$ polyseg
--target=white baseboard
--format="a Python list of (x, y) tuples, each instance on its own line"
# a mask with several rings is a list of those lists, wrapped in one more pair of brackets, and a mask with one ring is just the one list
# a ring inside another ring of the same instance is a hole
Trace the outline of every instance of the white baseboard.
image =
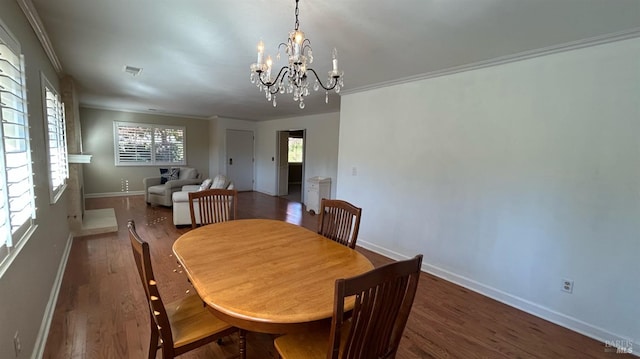
[(273, 192), (262, 189), (257, 189), (254, 191), (258, 192), (271, 196), (277, 196), (277, 194)]
[(31, 357), (33, 359), (38, 359), (43, 357), (44, 351), (56, 305), (64, 274), (72, 245), (73, 236), (70, 233), (69, 235), (59, 267), (54, 281), (52, 290), (50, 294), (49, 300), (45, 309), (43, 320), (41, 324)]
[[(530, 301), (510, 294), (493, 287), (483, 284), (474, 280), (423, 262), (422, 267), (423, 271), (493, 299), (510, 306), (518, 309), (594, 339), (611, 346), (615, 353), (615, 347), (622, 345), (622, 349), (632, 349), (633, 343), (632, 339), (624, 337), (578, 319), (564, 314)], [(358, 245), (366, 249), (395, 260), (405, 260), (411, 257), (363, 240), (358, 239)], [(632, 354), (640, 357), (640, 348), (635, 348)]]
[(143, 195), (146, 193), (143, 191), (131, 191), (127, 192), (115, 192), (93, 193), (85, 193), (85, 198), (94, 198), (113, 197), (131, 196), (136, 195)]

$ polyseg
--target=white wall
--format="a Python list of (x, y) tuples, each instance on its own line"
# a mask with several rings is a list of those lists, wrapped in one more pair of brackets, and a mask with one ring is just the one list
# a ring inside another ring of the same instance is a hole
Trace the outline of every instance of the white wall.
[(71, 239), (67, 218), (68, 208), (68, 191), (54, 204), (49, 204), (48, 168), (46, 146), (46, 131), (41, 82), (43, 74), (59, 92), (58, 77), (35, 34), (15, 0), (0, 0), (0, 20), (16, 38), (20, 42), (25, 59), (27, 97), (34, 179), (34, 186), (36, 210), (35, 224), (38, 226), (28, 240), (23, 241), (24, 246), (15, 248), (17, 254), (5, 271), (0, 271), (0, 358), (14, 358), (13, 336), (18, 332), (22, 348), (19, 358), (35, 357), (44, 347), (49, 320), (53, 314), (55, 299), (62, 277), (65, 262), (70, 249)]
[(338, 142), (340, 113), (334, 113), (295, 117), (275, 120), (256, 122), (224, 118), (213, 118), (210, 123), (210, 141), (209, 160), (210, 176), (226, 172), (225, 160), (226, 156), (226, 129), (254, 131), (255, 137), (254, 149), (255, 155), (254, 178), (254, 190), (271, 195), (277, 195), (277, 165), (275, 161), (277, 148), (277, 131), (306, 129), (305, 179), (316, 176), (332, 177), (332, 197), (336, 196), (335, 186), (337, 175)]
[(210, 139), (208, 133), (210, 125), (208, 120), (164, 115), (129, 112), (81, 107), (80, 114), (82, 130), (83, 148), (85, 152), (93, 155), (90, 165), (84, 166), (84, 190), (87, 197), (112, 196), (130, 193), (137, 194), (144, 194), (143, 178), (148, 177), (160, 177), (159, 168), (164, 166), (115, 166), (115, 160), (113, 126), (115, 121), (126, 122), (180, 126), (184, 126), (186, 130), (186, 144), (185, 153), (187, 162), (186, 166), (195, 168), (205, 176), (210, 172), (208, 150), (210, 146)]
[(277, 132), (285, 130), (306, 130), (305, 176), (304, 181), (311, 177), (320, 176), (332, 178), (332, 197), (335, 197), (337, 173), (338, 145), (340, 113), (332, 113), (289, 118), (269, 121), (257, 122), (258, 133), (256, 139), (256, 157), (257, 169), (256, 190), (274, 196), (277, 192), (277, 163), (272, 158), (276, 159), (277, 149)]
[[(498, 66), (343, 96), (341, 106), (337, 196), (363, 207), (359, 244), (400, 259), (423, 252), (425, 269), (523, 309), (602, 340), (626, 338), (640, 345), (640, 255), (640, 39), (632, 39)], [(575, 280), (573, 295), (560, 291), (562, 277)]]

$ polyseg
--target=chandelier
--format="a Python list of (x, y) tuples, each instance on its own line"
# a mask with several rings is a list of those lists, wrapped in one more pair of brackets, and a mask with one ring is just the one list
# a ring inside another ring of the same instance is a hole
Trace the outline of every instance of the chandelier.
[(280, 60), (280, 52), (283, 47), (288, 57), (288, 65), (282, 67), (274, 78), (272, 74), (273, 61), (270, 56), (264, 57), (264, 44), (261, 40), (257, 45), (258, 52), (257, 63), (251, 64), (251, 83), (255, 84), (261, 92), (265, 91), (266, 100), (272, 102), (274, 107), (277, 107), (276, 94), (292, 94), (294, 101), (298, 101), (300, 110), (305, 108), (304, 98), (310, 94), (309, 85), (312, 80), (314, 91), (318, 91), (321, 86), (325, 91), (325, 100), (327, 104), (329, 91), (334, 90), (337, 94), (343, 86), (343, 72), (338, 69), (337, 49), (333, 48), (332, 59), (333, 68), (328, 73), (327, 84), (323, 84), (315, 70), (307, 66), (314, 62), (310, 40), (305, 38), (304, 32), (299, 30), (299, 10), (298, 6), (299, 0), (296, 0), (295, 15), (295, 29), (289, 33), (289, 37), (286, 43), (279, 43), (276, 60)]

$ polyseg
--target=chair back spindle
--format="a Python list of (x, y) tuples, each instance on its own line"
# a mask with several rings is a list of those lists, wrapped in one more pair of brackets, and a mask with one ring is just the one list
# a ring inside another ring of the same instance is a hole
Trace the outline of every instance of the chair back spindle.
[[(330, 340), (330, 351), (327, 358), (337, 359), (376, 358), (394, 358), (396, 354), (416, 293), (419, 276), (421, 271), (422, 255), (417, 255), (414, 259), (392, 263), (355, 277), (337, 280), (335, 292), (334, 314), (332, 320)], [(346, 297), (355, 296), (355, 305), (346, 326), (345, 321), (344, 301)], [(346, 339), (340, 348), (342, 335), (346, 334)], [(346, 329), (348, 333), (340, 333)]]
[(321, 204), (321, 209), (318, 221), (318, 233), (328, 238), (351, 248), (355, 248), (358, 234), (362, 209), (342, 200), (330, 199), (322, 199)]
[(236, 219), (237, 213), (237, 190), (219, 189), (210, 189), (206, 190), (189, 193), (189, 202), (192, 228), (196, 228), (199, 225), (204, 225), (227, 221)]

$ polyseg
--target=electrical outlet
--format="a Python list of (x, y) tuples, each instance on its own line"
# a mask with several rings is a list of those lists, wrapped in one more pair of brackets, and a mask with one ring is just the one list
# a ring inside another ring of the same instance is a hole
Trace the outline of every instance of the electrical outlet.
[(562, 279), (562, 285), (561, 290), (568, 293), (572, 293), (573, 289), (573, 284), (574, 284), (573, 280), (567, 279)]
[(21, 345), (19, 333), (17, 330), (16, 332), (13, 339), (13, 340), (15, 355), (16, 359), (18, 357), (21, 351)]

